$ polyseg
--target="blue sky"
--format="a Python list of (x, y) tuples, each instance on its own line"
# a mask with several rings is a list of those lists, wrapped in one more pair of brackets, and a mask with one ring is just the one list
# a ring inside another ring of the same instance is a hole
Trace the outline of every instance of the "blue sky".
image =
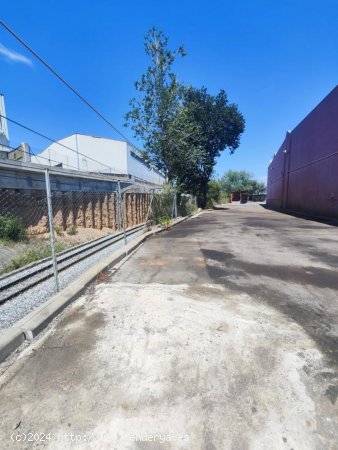
[[(123, 115), (128, 111), (128, 101), (134, 94), (134, 82), (148, 66), (143, 47), (143, 38), (147, 30), (154, 25), (169, 35), (169, 44), (173, 47), (184, 44), (188, 56), (176, 64), (175, 69), (180, 80), (197, 87), (206, 86), (213, 95), (224, 88), (231, 102), (237, 103), (246, 120), (246, 129), (236, 153), (230, 156), (226, 150), (217, 162), (216, 175), (222, 175), (227, 169), (248, 170), (261, 180), (265, 179), (269, 161), (282, 142), (286, 131), (295, 127), (338, 82), (338, 2), (334, 0), (286, 0), (278, 2), (257, 0), (217, 1), (176, 1), (108, 1), (22, 0), (18, 2), (7, 2), (1, 6), (1, 18), (11, 27), (127, 136), (132, 138), (132, 133), (123, 127)], [(58, 139), (76, 132), (118, 138), (116, 134), (84, 105), (23, 48), (6, 30), (0, 28), (0, 92), (5, 93), (8, 116), (54, 138)], [(25, 139), (37, 153), (47, 146), (47, 142), (9, 124), (11, 143), (15, 145)]]

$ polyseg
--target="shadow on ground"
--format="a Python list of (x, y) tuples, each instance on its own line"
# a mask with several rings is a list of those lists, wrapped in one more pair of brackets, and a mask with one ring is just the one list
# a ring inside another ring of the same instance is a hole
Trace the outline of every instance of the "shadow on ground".
[[(292, 295), (273, 288), (266, 283), (263, 284), (261, 277), (268, 277), (274, 280), (282, 281), (321, 288), (329, 288), (338, 291), (338, 278), (337, 271), (315, 267), (304, 267), (260, 264), (237, 260), (232, 253), (227, 253), (206, 249), (200, 249), (205, 259), (209, 276), (214, 282), (238, 292), (244, 292), (257, 300), (262, 301), (275, 308), (299, 324), (317, 344), (326, 357), (331, 367), (338, 367), (338, 338), (331, 331), (331, 317), (326, 314), (324, 309), (311, 308), (308, 303), (302, 304)], [(328, 394), (330, 400), (334, 403), (338, 396), (338, 386), (331, 385)], [(212, 261), (218, 263), (213, 265)]]
[[(261, 207), (267, 210), (274, 211), (289, 216), (299, 218), (306, 220), (312, 221), (328, 225), (338, 227), (338, 221), (337, 219), (333, 219), (321, 217), (314, 216), (294, 211), (278, 209), (267, 206), (269, 205), (264, 204), (260, 204)], [(312, 225), (311, 228), (313, 228)]]

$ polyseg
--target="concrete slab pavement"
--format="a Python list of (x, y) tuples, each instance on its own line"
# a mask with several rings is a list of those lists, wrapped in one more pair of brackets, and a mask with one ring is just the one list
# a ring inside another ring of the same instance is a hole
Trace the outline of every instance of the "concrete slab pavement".
[[(337, 269), (338, 253), (337, 228), (321, 223), (297, 218), (255, 207), (245, 205), (204, 214), (150, 239), (122, 266), (103, 282), (94, 285), (52, 324), (47, 332), (22, 353), (0, 378), (0, 438), (5, 448), (193, 449), (258, 449), (318, 450), (337, 449), (338, 435), (337, 383), (338, 285)], [(28, 442), (22, 435), (32, 432), (39, 439)], [(11, 437), (21, 436), (21, 442), (13, 442)]]

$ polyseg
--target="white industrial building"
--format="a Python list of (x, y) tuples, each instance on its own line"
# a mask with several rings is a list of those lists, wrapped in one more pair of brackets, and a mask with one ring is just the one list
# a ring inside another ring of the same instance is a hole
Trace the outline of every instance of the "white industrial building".
[(58, 141), (52, 144), (42, 152), (37, 155), (31, 157), (31, 162), (54, 166), (59, 166), (68, 169), (102, 173), (121, 174), (128, 174), (148, 182), (156, 184), (163, 184), (166, 178), (158, 171), (147, 164), (142, 158), (137, 150), (126, 142), (122, 141), (99, 137), (80, 134), (75, 134)]
[(130, 175), (143, 181), (159, 185), (163, 184), (165, 180), (165, 176), (145, 162), (138, 150), (126, 142), (117, 140), (81, 134), (74, 134), (64, 138), (52, 144), (43, 151), (36, 155), (32, 155), (28, 143), (23, 143), (13, 150), (9, 145), (9, 138), (4, 99), (3, 95), (0, 94), (0, 159), (4, 160), (8, 159), (23, 162), (62, 167), (66, 169), (76, 170), (94, 173), (121, 175)]

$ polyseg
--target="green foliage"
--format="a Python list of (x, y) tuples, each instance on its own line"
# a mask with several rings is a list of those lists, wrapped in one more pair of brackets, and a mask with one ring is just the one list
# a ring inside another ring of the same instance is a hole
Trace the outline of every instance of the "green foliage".
[(196, 210), (196, 206), (195, 202), (190, 196), (182, 195), (180, 198), (179, 207), (179, 211), (180, 215), (184, 217), (189, 215), (195, 212)]
[(22, 240), (26, 238), (26, 230), (24, 225), (21, 219), (17, 217), (11, 216), (0, 215), (0, 239), (12, 241), (17, 241)]
[[(51, 256), (51, 249), (50, 245), (45, 245), (40, 248), (36, 249), (29, 249), (19, 256), (9, 261), (3, 268), (2, 273), (7, 273), (31, 263), (32, 262), (40, 260)], [(55, 247), (57, 254), (65, 249), (64, 244), (60, 243), (56, 243)]]
[(152, 207), (151, 213), (149, 219), (156, 223), (160, 223), (160, 217), (167, 216), (172, 217), (173, 211), (173, 203), (175, 194), (175, 190), (171, 184), (167, 183), (162, 186), (162, 192), (154, 194), (153, 198)]
[(219, 203), (222, 204), (229, 203), (230, 201), (230, 195), (227, 193), (223, 191), (221, 191), (220, 200), (219, 198)]
[(221, 90), (216, 96), (210, 95), (205, 87), (198, 89), (191, 87), (186, 87), (178, 83), (176, 75), (172, 70), (173, 63), (178, 55), (185, 56), (183, 46), (173, 51), (167, 49), (168, 39), (162, 32), (152, 28), (145, 37), (145, 50), (151, 61), (147, 71), (135, 85), (139, 95), (130, 102), (131, 109), (126, 115), (126, 125), (130, 125), (136, 137), (142, 139), (144, 146), (144, 157), (167, 175), (169, 181), (173, 182), (180, 191), (198, 195), (201, 206), (205, 206), (207, 199), (208, 183), (212, 175), (216, 160), (222, 150), (228, 148), (232, 154), (239, 145), (240, 135), (244, 132), (245, 121), (237, 106), (229, 103), (225, 91)]
[(212, 207), (216, 204), (220, 202), (221, 196), (221, 185), (219, 181), (215, 180), (211, 180), (208, 184), (207, 201), (207, 207)]
[(183, 177), (179, 175), (180, 183), (189, 191), (200, 196), (200, 206), (205, 207), (207, 200), (208, 183), (213, 172), (217, 157), (219, 157), (221, 152), (228, 148), (231, 155), (239, 145), (240, 137), (244, 130), (245, 124), (243, 116), (238, 110), (237, 105), (229, 104), (226, 93), (223, 89), (215, 96), (209, 94), (206, 88), (197, 89), (190, 87), (184, 90), (184, 95), (183, 108), (190, 113), (186, 115), (195, 126), (196, 132), (189, 136), (186, 133), (186, 141), (193, 150), (191, 153), (193, 161), (190, 161), (189, 166), (183, 168)]
[(256, 180), (252, 180), (251, 186), (250, 193), (255, 194), (262, 194), (266, 192), (267, 187), (265, 183), (264, 182), (260, 182)]
[(77, 230), (75, 226), (70, 226), (67, 230), (67, 234), (70, 235), (75, 235), (77, 234)]
[(167, 229), (169, 228), (171, 221), (171, 217), (169, 216), (163, 216), (159, 218), (159, 223), (162, 228)]
[(135, 87), (139, 94), (137, 98), (132, 98), (130, 102), (131, 110), (125, 115), (126, 125), (130, 125), (136, 138), (142, 138), (144, 146), (144, 157), (158, 168), (167, 174), (170, 170), (168, 159), (170, 151), (170, 144), (164, 137), (169, 124), (177, 112), (181, 93), (181, 87), (177, 80), (176, 76), (172, 69), (173, 64), (178, 56), (185, 57), (183, 46), (173, 51), (168, 49), (168, 40), (164, 33), (153, 27), (150, 29), (145, 37), (145, 51), (150, 59), (150, 65), (147, 70), (135, 84)]
[(246, 191), (251, 194), (261, 194), (265, 192), (266, 188), (265, 183), (256, 181), (249, 172), (245, 171), (238, 171), (228, 170), (220, 180), (221, 187), (224, 192), (229, 193), (239, 191)]

